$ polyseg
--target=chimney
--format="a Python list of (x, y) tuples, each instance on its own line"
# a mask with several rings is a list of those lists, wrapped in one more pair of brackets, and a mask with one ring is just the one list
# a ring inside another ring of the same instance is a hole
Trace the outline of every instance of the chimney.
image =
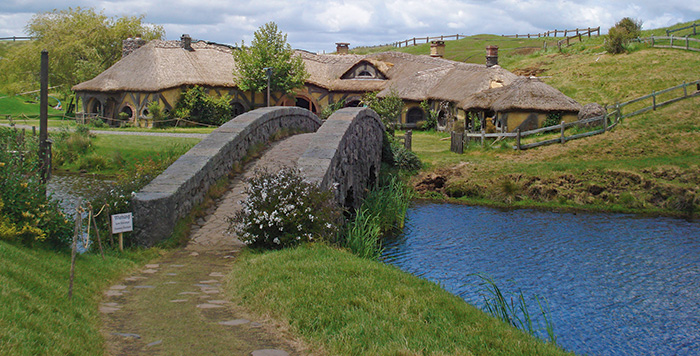
[(486, 67), (490, 67), (498, 65), (498, 50), (499, 46), (491, 45), (486, 47), (487, 54), (486, 57)]
[(344, 55), (349, 54), (349, 43), (336, 43), (336, 53), (339, 54)]
[(431, 57), (444, 57), (445, 51), (445, 45), (444, 41), (431, 41), (430, 49), (430, 53)]
[(130, 54), (147, 43), (146, 42), (143, 38), (142, 40), (140, 33), (133, 38), (130, 37), (125, 40), (123, 40), (122, 57), (123, 58)]
[(193, 51), (193, 49), (191, 45), (192, 40), (189, 34), (183, 34), (181, 37), (181, 47), (186, 50), (189, 51)]

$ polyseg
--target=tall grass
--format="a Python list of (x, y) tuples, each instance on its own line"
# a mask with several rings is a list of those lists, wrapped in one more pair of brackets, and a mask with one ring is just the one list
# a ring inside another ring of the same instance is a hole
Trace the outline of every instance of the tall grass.
[(371, 190), (361, 207), (355, 213), (355, 218), (346, 224), (344, 235), (341, 239), (341, 245), (347, 248), (360, 257), (374, 259), (378, 258), (382, 254), (381, 237), (396, 231), (400, 231), (404, 227), (405, 216), (413, 194), (406, 184), (395, 176), (387, 176), (380, 185)]
[(533, 336), (538, 336), (539, 331), (544, 331), (551, 343), (556, 344), (556, 338), (553, 323), (550, 317), (549, 306), (545, 298), (545, 307), (538, 296), (534, 296), (543, 319), (543, 327), (539, 322), (535, 323), (529, 309), (521, 290), (516, 296), (506, 297), (492, 278), (482, 274), (473, 274), (481, 279), (481, 292), (484, 303), (484, 311), (493, 316), (515, 327), (524, 331)]

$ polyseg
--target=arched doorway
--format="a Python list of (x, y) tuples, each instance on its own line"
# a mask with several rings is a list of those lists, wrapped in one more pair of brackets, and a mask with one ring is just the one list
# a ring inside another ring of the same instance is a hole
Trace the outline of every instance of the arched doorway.
[(295, 106), (307, 109), (314, 113), (317, 113), (316, 107), (313, 102), (304, 97), (297, 97), (295, 102)]
[(420, 121), (424, 120), (424, 111), (419, 107), (412, 107), (407, 111), (406, 118), (406, 123), (409, 124), (416, 124)]

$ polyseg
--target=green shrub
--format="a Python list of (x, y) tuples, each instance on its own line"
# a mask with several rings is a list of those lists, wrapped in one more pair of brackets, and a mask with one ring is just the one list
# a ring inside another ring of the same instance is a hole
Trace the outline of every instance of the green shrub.
[(426, 120), (419, 123), (418, 127), (424, 130), (432, 130), (437, 128), (438, 118), (439, 112), (431, 109), (430, 105), (427, 99), (420, 103), (420, 107), (426, 114)]
[(397, 91), (393, 88), (392, 88), (387, 96), (383, 98), (378, 98), (378, 92), (372, 92), (364, 94), (362, 98), (362, 103), (373, 110), (379, 115), (387, 130), (388, 131), (393, 134), (395, 125), (398, 125), (404, 105), (403, 101), (399, 96)]
[(181, 97), (172, 113), (173, 118), (177, 118), (184, 119), (204, 124), (217, 126), (229, 121), (234, 115), (233, 107), (229, 104), (231, 99), (228, 95), (224, 95), (218, 98), (215, 98), (206, 93), (205, 89), (200, 86), (195, 86), (182, 93)]
[(641, 34), (642, 22), (639, 20), (634, 20), (628, 17), (626, 17), (621, 20), (613, 27), (609, 29), (605, 46), (605, 48), (609, 53), (616, 54), (622, 53), (626, 51), (626, 47), (632, 39), (638, 38)]
[(243, 204), (243, 209), (232, 216), (230, 230), (234, 231), (244, 243), (253, 247), (267, 249), (278, 249), (297, 245), (302, 242), (318, 240), (330, 240), (335, 237), (338, 231), (337, 227), (342, 218), (342, 212), (335, 202), (331, 191), (323, 191), (317, 185), (306, 182), (296, 169), (285, 168), (276, 173), (258, 172), (248, 180), (247, 197)]
[(7, 148), (0, 151), (0, 238), (30, 244), (44, 241), (56, 246), (65, 245), (72, 235), (72, 224), (61, 210), (58, 203), (46, 197), (46, 186), (41, 181), (38, 157), (38, 136), (28, 136), (23, 138), (16, 131), (6, 128), (0, 128), (0, 147)]
[(86, 125), (78, 125), (72, 133), (69, 129), (62, 128), (58, 133), (52, 135), (54, 142), (52, 147), (53, 163), (55, 166), (59, 166), (72, 163), (78, 161), (81, 156), (93, 150), (92, 141), (93, 136), (90, 134), (89, 129)]
[(329, 117), (335, 112), (345, 107), (345, 100), (343, 100), (330, 104), (322, 109), (321, 113), (320, 113), (319, 117), (321, 120), (325, 120)]

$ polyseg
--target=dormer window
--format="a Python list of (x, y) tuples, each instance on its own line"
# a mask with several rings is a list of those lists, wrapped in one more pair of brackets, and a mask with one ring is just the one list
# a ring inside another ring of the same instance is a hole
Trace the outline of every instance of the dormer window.
[(345, 73), (341, 78), (344, 79), (376, 79), (385, 80), (387, 77), (372, 64), (366, 61), (361, 61)]

